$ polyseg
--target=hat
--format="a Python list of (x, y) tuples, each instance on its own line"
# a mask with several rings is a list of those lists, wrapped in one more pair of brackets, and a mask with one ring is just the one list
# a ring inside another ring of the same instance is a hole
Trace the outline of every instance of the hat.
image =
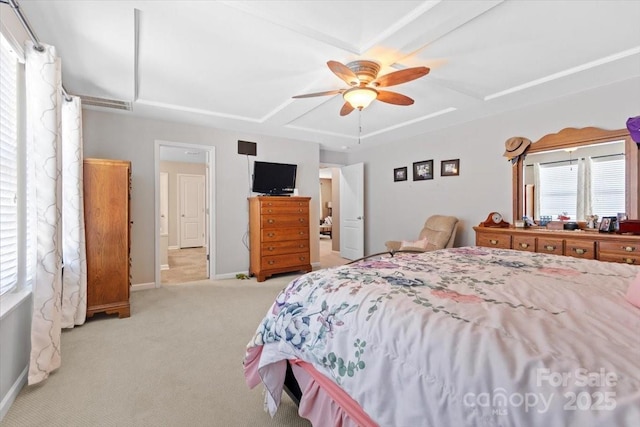
[(640, 116), (635, 116), (637, 117), (632, 117), (627, 120), (626, 125), (628, 130), (629, 130), (631, 137), (636, 143), (640, 143)]
[(524, 153), (532, 142), (528, 139), (523, 137), (513, 137), (508, 139), (505, 143), (505, 153), (502, 155), (510, 159), (511, 159), (520, 155)]

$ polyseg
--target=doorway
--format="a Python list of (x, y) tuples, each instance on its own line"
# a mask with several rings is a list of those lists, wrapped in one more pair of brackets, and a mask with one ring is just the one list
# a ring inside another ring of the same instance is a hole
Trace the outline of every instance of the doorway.
[(215, 275), (215, 258), (211, 248), (215, 248), (214, 223), (214, 186), (212, 169), (215, 162), (215, 148), (206, 145), (156, 141), (155, 153), (156, 209), (156, 263), (155, 286), (159, 287), (166, 284), (182, 283), (207, 279)]

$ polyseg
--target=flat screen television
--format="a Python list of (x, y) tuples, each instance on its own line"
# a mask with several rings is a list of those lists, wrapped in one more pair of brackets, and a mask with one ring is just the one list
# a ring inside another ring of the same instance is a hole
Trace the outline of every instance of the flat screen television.
[(296, 179), (297, 165), (293, 164), (276, 163), (268, 162), (255, 161), (252, 186), (252, 192), (271, 195), (277, 195), (292, 194), (294, 191)]

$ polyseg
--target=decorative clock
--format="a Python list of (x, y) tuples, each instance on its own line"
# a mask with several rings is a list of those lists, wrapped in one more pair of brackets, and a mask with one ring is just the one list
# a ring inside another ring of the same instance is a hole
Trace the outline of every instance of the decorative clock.
[(480, 223), (480, 227), (487, 227), (506, 228), (510, 226), (510, 224), (504, 221), (502, 215), (497, 212), (490, 212), (486, 220)]

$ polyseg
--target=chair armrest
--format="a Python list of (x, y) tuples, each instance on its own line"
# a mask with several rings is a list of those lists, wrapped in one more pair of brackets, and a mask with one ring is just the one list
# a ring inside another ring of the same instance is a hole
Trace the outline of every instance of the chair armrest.
[(388, 250), (393, 252), (399, 250), (401, 246), (401, 241), (386, 241), (385, 244)]

